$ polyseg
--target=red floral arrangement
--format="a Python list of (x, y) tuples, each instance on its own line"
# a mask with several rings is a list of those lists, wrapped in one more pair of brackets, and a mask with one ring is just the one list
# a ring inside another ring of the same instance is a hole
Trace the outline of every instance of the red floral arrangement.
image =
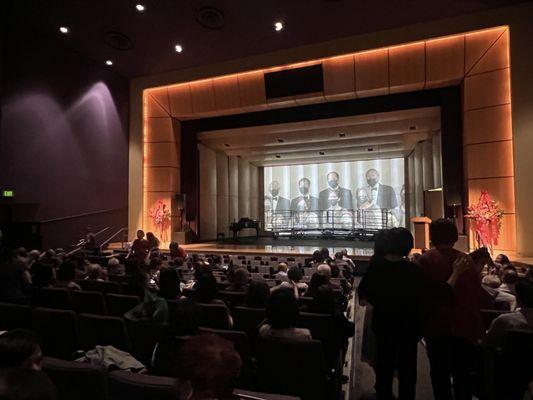
[(503, 217), (503, 211), (499, 206), (497, 202), (492, 200), (486, 190), (482, 190), (478, 203), (468, 207), (468, 212), (466, 217), (472, 219), (476, 236), (476, 240), (478, 247), (487, 247), (492, 250), (493, 246), (498, 245), (498, 241), (500, 233)]
[(157, 205), (153, 208), (149, 210), (150, 217), (157, 229), (158, 236), (160, 237), (163, 242), (167, 242), (168, 240), (167, 230), (170, 226), (171, 217), (171, 213), (162, 200), (158, 200)]

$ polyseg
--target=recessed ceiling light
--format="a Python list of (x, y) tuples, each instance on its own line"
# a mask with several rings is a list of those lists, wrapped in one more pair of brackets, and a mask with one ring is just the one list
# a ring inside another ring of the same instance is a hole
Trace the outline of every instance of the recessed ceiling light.
[(223, 145), (226, 147), (230, 147), (230, 144), (226, 143)]
[(106, 60), (105, 63), (106, 65), (111, 66), (113, 65), (113, 61), (111, 60)]
[(323, 151), (319, 151), (319, 155), (325, 155), (325, 152)]
[(344, 132), (340, 132), (342, 133), (339, 133), (339, 137), (346, 137), (346, 134)]
[(275, 157), (279, 159), (280, 158), (282, 157), (279, 155), (275, 155)]
[(279, 138), (276, 140), (280, 143), (283, 143), (284, 141), (284, 139)]
[(59, 29), (59, 31), (63, 34), (67, 34), (71, 31), (70, 30), (69, 28), (65, 26), (61, 26)]
[(374, 149), (372, 147), (370, 147), (366, 149), (368, 150), (366, 151), (372, 152)]
[(180, 53), (183, 51), (183, 47), (179, 44), (177, 44), (174, 46), (175, 52)]
[(144, 12), (146, 9), (145, 5), (141, 4), (136, 4), (136, 6), (135, 7), (138, 12)]
[(416, 130), (417, 129), (416, 125), (411, 125), (413, 126), (409, 126), (409, 130)]
[(281, 31), (284, 27), (282, 22), (278, 21), (274, 23), (274, 27), (276, 31)]

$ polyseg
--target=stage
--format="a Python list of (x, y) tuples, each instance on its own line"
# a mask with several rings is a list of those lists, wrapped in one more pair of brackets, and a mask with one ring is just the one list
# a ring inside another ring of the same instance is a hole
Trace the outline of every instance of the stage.
[(223, 240), (181, 245), (189, 253), (199, 253), (203, 254), (216, 253), (239, 254), (251, 254), (285, 256), (300, 256), (311, 257), (314, 251), (324, 247), (328, 248), (332, 258), (335, 253), (343, 249), (347, 249), (348, 254), (352, 259), (364, 261), (368, 261), (373, 253), (373, 242), (369, 241), (347, 240), (329, 239), (325, 240), (261, 237), (257, 238), (253, 237), (244, 237), (237, 240)]

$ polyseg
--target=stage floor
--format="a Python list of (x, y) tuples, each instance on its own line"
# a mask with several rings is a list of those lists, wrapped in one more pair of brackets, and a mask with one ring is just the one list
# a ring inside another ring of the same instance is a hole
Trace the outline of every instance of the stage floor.
[(232, 240), (216, 241), (181, 245), (189, 253), (220, 253), (222, 252), (230, 254), (258, 254), (282, 256), (311, 256), (314, 251), (324, 247), (328, 248), (332, 257), (337, 252), (343, 249), (347, 249), (348, 254), (354, 259), (363, 260), (369, 260), (373, 253), (373, 242), (368, 242), (349, 240), (318, 240), (296, 239), (280, 238), (276, 239), (272, 238), (261, 238), (257, 239), (255, 238), (241, 238), (237, 241)]

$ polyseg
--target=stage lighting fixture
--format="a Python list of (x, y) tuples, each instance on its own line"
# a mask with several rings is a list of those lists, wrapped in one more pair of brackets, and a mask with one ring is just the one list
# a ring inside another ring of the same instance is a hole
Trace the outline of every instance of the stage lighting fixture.
[(71, 31), (70, 30), (69, 28), (65, 26), (61, 26), (59, 29), (59, 31), (63, 34), (67, 34)]
[(175, 52), (180, 53), (184, 50), (183, 49), (181, 45), (179, 44), (177, 44), (174, 46)]
[(283, 23), (278, 21), (279, 22), (275, 22), (274, 25), (276, 31), (281, 31), (284, 27), (283, 28)]
[(145, 5), (141, 4), (136, 4), (136, 6), (135, 7), (138, 12), (144, 12), (146, 9)]
[(107, 66), (111, 66), (113, 65), (113, 61), (111, 60), (106, 60), (105, 63)]

